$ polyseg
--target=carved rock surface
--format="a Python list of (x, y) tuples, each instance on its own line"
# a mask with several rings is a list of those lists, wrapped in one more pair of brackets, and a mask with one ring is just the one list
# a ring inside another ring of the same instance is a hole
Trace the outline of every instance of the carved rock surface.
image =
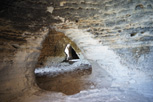
[[(101, 46), (109, 46), (117, 55), (121, 57), (121, 63), (127, 67), (132, 70), (138, 70), (143, 72), (152, 79), (153, 77), (153, 67), (153, 24), (153, 4), (152, 0), (65, 0), (23, 0), (1, 0), (0, 3), (0, 78), (0, 100), (7, 101), (11, 100), (27, 92), (34, 92), (39, 89), (35, 83), (34, 70), (37, 64), (47, 56), (64, 56), (64, 53), (62, 53), (58, 50), (56, 50), (64, 47), (65, 45), (59, 46), (57, 40), (64, 36), (62, 34), (53, 30), (56, 24), (63, 23), (61, 28), (65, 31), (73, 26), (73, 23), (80, 29), (90, 33), (95, 40), (98, 41)], [(47, 52), (44, 48), (45, 46), (49, 46), (45, 43), (52, 43), (53, 49), (48, 49), (52, 52)], [(79, 36), (81, 37), (69, 38), (76, 43), (78, 39), (83, 39), (80, 41), (84, 42), (83, 38), (81, 38), (82, 35)], [(88, 46), (93, 46), (89, 45), (81, 46), (81, 42), (76, 44), (80, 49), (83, 46), (84, 49)], [(73, 22), (67, 26), (67, 22)], [(81, 53), (87, 54), (85, 50)], [(70, 36), (66, 31), (68, 37)], [(73, 35), (75, 36), (75, 31)], [(55, 45), (54, 42), (57, 42)], [(65, 41), (63, 40), (61, 43)]]

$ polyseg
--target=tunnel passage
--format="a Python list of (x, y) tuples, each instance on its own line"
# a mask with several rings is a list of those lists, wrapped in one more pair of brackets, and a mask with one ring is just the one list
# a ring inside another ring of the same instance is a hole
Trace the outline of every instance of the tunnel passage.
[(89, 88), (90, 85), (93, 84), (93, 83), (86, 81), (87, 80), (83, 77), (90, 75), (92, 71), (91, 65), (86, 60), (82, 59), (80, 50), (74, 42), (73, 42), (62, 33), (52, 30), (49, 34), (44, 41), (42, 45), (43, 47), (41, 51), (41, 53), (38, 59), (38, 63), (37, 63), (35, 71), (36, 82), (38, 86), (42, 89), (51, 91), (60, 92), (69, 95), (75, 94), (80, 92), (81, 90)]
[[(55, 31), (56, 30), (51, 30), (50, 32), (42, 44), (43, 47), (41, 51), (40, 55), (38, 59), (38, 64), (37, 62), (36, 68), (38, 68), (52, 65), (58, 63), (63, 62), (61, 61), (65, 60), (66, 55), (64, 51), (67, 44), (70, 44), (73, 48), (75, 51), (78, 57), (79, 55), (80, 57), (81, 52), (80, 50), (75, 43), (71, 41), (68, 37), (66, 37), (63, 33)], [(72, 52), (73, 54), (73, 51)]]

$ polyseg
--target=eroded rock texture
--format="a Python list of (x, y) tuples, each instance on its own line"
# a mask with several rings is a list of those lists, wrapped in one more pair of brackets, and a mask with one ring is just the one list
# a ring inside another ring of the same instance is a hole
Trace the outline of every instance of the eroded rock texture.
[[(117, 0), (119, 1), (105, 0), (101, 1), (93, 0), (88, 1), (82, 0), (76, 2), (76, 1), (71, 0), (63, 3), (61, 2), (62, 5), (59, 7), (60, 4), (56, 3), (58, 5), (55, 9), (53, 14), (62, 16), (63, 17), (74, 21), (78, 24), (80, 29), (85, 29), (86, 27), (90, 33), (94, 34), (95, 38), (99, 38), (101, 43), (108, 46), (112, 47), (117, 53), (126, 59), (131, 65), (131, 63), (135, 65), (140, 68), (140, 67), (146, 69), (153, 69), (148, 67), (152, 66), (151, 62), (152, 60), (152, 35), (153, 29), (152, 31), (153, 23), (153, 14), (152, 1), (146, 0), (148, 1), (138, 0)], [(64, 13), (60, 13), (58, 12), (63, 12), (64, 10)]]
[[(42, 47), (42, 43), (47, 36), (49, 41), (54, 38), (58, 39), (58, 32), (55, 37), (52, 33), (53, 25), (62, 22), (73, 21), (79, 28), (77, 29), (85, 29), (92, 34), (97, 41), (103, 45), (109, 46), (119, 55), (123, 58), (122, 63), (130, 68), (135, 68), (144, 72), (152, 77), (153, 67), (153, 46), (152, 48), (153, 42), (153, 1), (151, 0), (65, 0), (23, 0), (25, 1), (17, 0), (1, 0), (0, 3), (0, 78), (0, 100), (6, 101), (16, 97), (27, 91), (31, 89), (34, 90), (35, 84), (34, 74), (33, 72), (36, 65), (38, 61), (38, 57), (49, 53), (47, 52), (42, 53), (41, 51)], [(60, 55), (53, 44), (53, 50), (51, 54), (54, 53), (53, 55)], [(70, 28), (64, 25), (61, 27), (64, 29), (68, 29)], [(40, 52), (42, 54), (39, 56)], [(59, 47), (58, 45), (55, 46)], [(50, 41), (47, 42), (50, 43)]]

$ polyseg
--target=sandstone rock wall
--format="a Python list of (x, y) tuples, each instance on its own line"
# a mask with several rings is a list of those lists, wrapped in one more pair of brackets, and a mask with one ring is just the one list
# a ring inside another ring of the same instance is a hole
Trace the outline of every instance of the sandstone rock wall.
[[(28, 32), (24, 32), (24, 34), (27, 33), (31, 35), (35, 33), (36, 37), (35, 36), (28, 38), (20, 40), (22, 41), (18, 40), (16, 42), (16, 39), (12, 40), (4, 38), (1, 38), (1, 50), (0, 54), (1, 58), (0, 75), (0, 93), (1, 91), (0, 99), (4, 101), (4, 102), (17, 97), (18, 96), (23, 95), (25, 91), (26, 92), (30, 90), (33, 92), (36, 88), (34, 72), (34, 69), (38, 59), (40, 52), (41, 47), (41, 43), (45, 38), (45, 37), (48, 33), (49, 32), (47, 28), (45, 28), (39, 31), (39, 33), (41, 35), (37, 36), (38, 32), (34, 33)], [(12, 32), (8, 32), (8, 36), (10, 33)], [(14, 35), (15, 37), (15, 34)]]
[(26, 92), (30, 90), (33, 92), (35, 91), (35, 86), (36, 86), (35, 82), (34, 69), (38, 59), (40, 52), (41, 48), (41, 44), (45, 38), (49, 31), (49, 28), (46, 23), (46, 25), (42, 23), (43, 21), (41, 16), (40, 18), (40, 14), (45, 16), (46, 12), (43, 12), (43, 7), (39, 9), (35, 8), (33, 4), (29, 5), (28, 1), (24, 2), (25, 1), (14, 0), (16, 1), (10, 0), (9, 0), (0, 1), (0, 54), (0, 100), (4, 102), (7, 101), (11, 100), (22, 95)]
[(72, 21), (76, 22), (80, 29), (87, 29), (87, 31), (93, 34), (96, 40), (97, 39), (103, 45), (110, 46), (119, 55), (123, 58), (123, 63), (131, 68), (136, 68), (143, 71), (148, 72), (148, 70), (152, 71), (153, 52), (152, 50), (153, 40), (153, 34), (152, 36), (153, 30), (153, 1), (151, 0), (76, 0), (70, 0), (63, 2), (63, 0), (60, 0), (60, 3), (54, 1), (55, 5), (55, 9), (53, 13), (53, 15), (60, 16), (64, 18)]
[[(12, 98), (30, 89), (35, 85), (34, 76), (33, 71), (38, 59), (42, 47), (41, 44), (45, 38), (53, 24), (61, 21), (54, 18), (58, 18), (62, 17), (65, 22), (68, 20), (73, 21), (78, 25), (80, 29), (85, 29), (89, 32), (94, 35), (94, 38), (98, 40), (101, 44), (109, 46), (119, 55), (124, 59), (122, 62), (131, 68), (137, 68), (148, 73), (152, 73), (153, 50), (153, 34), (153, 0), (23, 0), (25, 1), (17, 0), (2, 0), (0, 3), (0, 78), (0, 99), (4, 101)], [(63, 28), (67, 29), (64, 25)]]

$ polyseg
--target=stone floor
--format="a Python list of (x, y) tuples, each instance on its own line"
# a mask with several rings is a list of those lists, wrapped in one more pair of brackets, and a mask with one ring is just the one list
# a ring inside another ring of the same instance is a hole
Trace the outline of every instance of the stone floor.
[[(36, 77), (38, 86), (42, 88), (41, 90), (31, 93), (30, 93), (18, 98), (19, 99), (12, 101), (15, 102), (86, 102), (84, 101), (91, 102), (152, 102), (153, 100), (153, 94), (151, 88), (152, 90), (153, 83), (149, 80), (145, 82), (141, 83), (136, 82), (128, 80), (128, 83), (126, 82), (127, 80), (123, 81), (116, 80), (107, 75), (105, 72), (101, 73), (103, 75), (97, 74), (95, 75), (96, 70), (99, 67), (97, 63), (92, 64), (92, 68), (86, 65), (78, 64), (77, 61), (75, 65), (75, 63), (71, 64), (61, 64), (59, 69), (65, 68), (66, 70), (66, 67), (75, 67), (71, 69), (63, 72), (65, 73), (60, 73), (60, 71), (54, 67), (50, 67), (49, 70), (40, 70), (45, 72), (41, 73), (37, 70)], [(75, 66), (78, 65), (77, 67)]]

